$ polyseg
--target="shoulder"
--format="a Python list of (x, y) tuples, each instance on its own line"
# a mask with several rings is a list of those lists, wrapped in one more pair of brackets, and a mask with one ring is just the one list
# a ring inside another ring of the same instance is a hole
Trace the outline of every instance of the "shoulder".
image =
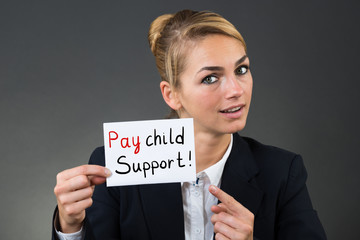
[(251, 156), (251, 160), (257, 167), (259, 172), (260, 178), (276, 180), (281, 181), (285, 180), (286, 181), (295, 176), (302, 176), (303, 181), (307, 178), (307, 174), (304, 165), (301, 155), (281, 148), (261, 143), (258, 141), (248, 137), (242, 137), (235, 133), (234, 138), (236, 139), (237, 147), (247, 148), (250, 154), (247, 155)]
[(298, 155), (298, 154), (292, 152), (281, 148), (269, 145), (264, 144), (254, 139), (247, 137), (243, 137), (238, 135), (248, 146), (255, 158), (260, 159), (268, 158), (273, 159), (279, 159), (284, 161), (286, 159), (291, 159)]
[(288, 202), (288, 201), (306, 188), (307, 173), (301, 155), (273, 146), (263, 144), (253, 139), (246, 137), (239, 137), (238, 142), (243, 142), (238, 145), (244, 148), (248, 148), (249, 153), (248, 156), (250, 156), (247, 163), (255, 165), (254, 169), (256, 173), (254, 176), (256, 180), (258, 187), (264, 191), (267, 197), (267, 199), (275, 205), (281, 206)]
[(238, 138), (240, 138), (246, 145), (250, 151), (252, 156), (254, 160), (260, 167), (263, 165), (268, 166), (270, 165), (275, 167), (288, 166), (292, 164), (295, 159), (301, 159), (301, 156), (298, 154), (281, 148), (270, 145), (264, 144), (254, 139), (247, 137), (243, 137), (236, 134)]

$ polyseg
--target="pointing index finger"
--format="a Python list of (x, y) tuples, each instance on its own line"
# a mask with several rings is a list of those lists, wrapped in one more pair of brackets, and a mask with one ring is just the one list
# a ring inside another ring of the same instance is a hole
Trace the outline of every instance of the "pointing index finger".
[(213, 185), (212, 184), (209, 188), (210, 193), (214, 195), (219, 200), (223, 203), (227, 205), (230, 205), (234, 203), (234, 202), (238, 203), (237, 202), (234, 198), (223, 191), (219, 188)]
[(213, 185), (210, 185), (209, 189), (210, 193), (220, 200), (221, 204), (217, 206), (219, 206), (221, 208), (226, 209), (226, 212), (237, 215), (238, 216), (249, 213), (251, 212), (240, 203), (231, 196), (219, 188)]

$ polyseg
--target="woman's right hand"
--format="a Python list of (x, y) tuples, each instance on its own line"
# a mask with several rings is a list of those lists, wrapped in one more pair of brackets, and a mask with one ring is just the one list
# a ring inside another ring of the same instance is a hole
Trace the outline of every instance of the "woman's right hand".
[(108, 178), (111, 174), (110, 170), (102, 166), (96, 165), (84, 165), (65, 170), (57, 174), (57, 183), (54, 190), (57, 200), (59, 212), (59, 222), (61, 227), (60, 231), (64, 233), (73, 233), (78, 231), (81, 229), (85, 215), (85, 209), (92, 205), (92, 197), (95, 186), (96, 185), (104, 183), (107, 176)]

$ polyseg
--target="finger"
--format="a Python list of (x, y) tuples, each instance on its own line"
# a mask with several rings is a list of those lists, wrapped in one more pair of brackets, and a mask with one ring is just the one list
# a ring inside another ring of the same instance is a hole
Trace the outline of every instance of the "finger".
[[(215, 238), (217, 234), (220, 237), (226, 237), (224, 238), (218, 238), (221, 239), (245, 239), (246, 236), (248, 236), (244, 233), (240, 231), (237, 231), (237, 229), (231, 227), (221, 222), (216, 222), (214, 226), (214, 232), (216, 233)], [(216, 237), (215, 239), (217, 239)]]
[(209, 189), (210, 193), (220, 200), (220, 201), (226, 205), (230, 205), (235, 203), (237, 201), (234, 198), (223, 191), (219, 188), (213, 185), (210, 185)]
[(91, 198), (93, 194), (93, 189), (95, 189), (91, 186), (88, 187), (77, 191), (76, 191), (63, 194), (58, 197), (58, 204), (61, 205), (71, 204), (76, 202), (81, 201), (88, 198)]
[(62, 206), (59, 209), (59, 213), (64, 219), (68, 219), (68, 216), (70, 216), (72, 220), (72, 222), (80, 220), (76, 218), (79, 215), (84, 215), (84, 210), (91, 206), (93, 202), (92, 198), (86, 198), (86, 199), (66, 205)]
[[(217, 222), (221, 222), (233, 228), (245, 233), (252, 233), (254, 224), (254, 216), (249, 210), (249, 214), (238, 215), (234, 215), (230, 213), (225, 211), (223, 208), (219, 208), (220, 210), (219, 212), (212, 215), (211, 220), (211, 221), (214, 226)], [(212, 207), (216, 207), (218, 206), (214, 206)]]
[(216, 214), (220, 213), (221, 212), (230, 212), (226, 206), (227, 205), (225, 205), (221, 203), (217, 205), (213, 205), (211, 208), (211, 211)]
[(224, 235), (220, 233), (216, 233), (215, 238), (215, 240), (231, 240), (225, 236)]
[(102, 177), (108, 177), (111, 175), (111, 171), (108, 169), (102, 166), (96, 165), (84, 165), (73, 168), (65, 170), (57, 175), (57, 180), (58, 182), (62, 182), (72, 178), (79, 175), (83, 175), (90, 176), (90, 175)]
[(96, 187), (94, 186), (102, 183), (106, 181), (106, 178), (96, 177), (88, 177), (84, 175), (80, 175), (75, 177), (55, 186), (54, 191), (55, 195), (58, 196), (65, 193), (79, 190), (91, 186)]
[(210, 193), (220, 200), (227, 208), (227, 212), (231, 212), (231, 213), (239, 215), (244, 214), (249, 212), (250, 211), (243, 206), (243, 205), (238, 202), (231, 196), (226, 193), (219, 188), (213, 185), (210, 185), (209, 189)]
[(104, 183), (106, 180), (107, 179), (103, 177), (93, 176), (89, 176), (90, 181), (92, 186), (94, 185), (98, 185)]
[(211, 222), (215, 225), (218, 222), (224, 223), (225, 224), (232, 228), (237, 229), (242, 229), (243, 227), (241, 226), (245, 224), (240, 219), (235, 217), (232, 215), (225, 212), (222, 212), (218, 214), (214, 214), (211, 218)]
[(90, 181), (88, 177), (84, 175), (79, 175), (60, 184), (57, 184), (55, 187), (54, 191), (56, 196), (58, 196), (62, 194), (80, 189), (88, 187), (91, 185)]

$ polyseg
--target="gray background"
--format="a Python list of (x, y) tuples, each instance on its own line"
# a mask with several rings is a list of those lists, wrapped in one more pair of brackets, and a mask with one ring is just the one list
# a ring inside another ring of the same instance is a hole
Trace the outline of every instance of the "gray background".
[(265, 143), (278, 146), (302, 154), (309, 174), (308, 185), (312, 199), (330, 239), (360, 239), (360, 226), (358, 216), (360, 212), (359, 161), (360, 150), (358, 137), (359, 127), (359, 7), (356, 1), (173, 1), (0, 1), (0, 154), (1, 158), (0, 177), (0, 239), (49, 239), (52, 213), (57, 201), (53, 194), (56, 174), (61, 170), (86, 163), (91, 152), (95, 147), (103, 144), (102, 122), (154, 119), (162, 118), (168, 111), (159, 91), (159, 77), (147, 41), (147, 32), (150, 22), (158, 15), (186, 8), (198, 10), (208, 9), (219, 13), (236, 25), (247, 41), (254, 82), (253, 100), (247, 127), (242, 133)]

